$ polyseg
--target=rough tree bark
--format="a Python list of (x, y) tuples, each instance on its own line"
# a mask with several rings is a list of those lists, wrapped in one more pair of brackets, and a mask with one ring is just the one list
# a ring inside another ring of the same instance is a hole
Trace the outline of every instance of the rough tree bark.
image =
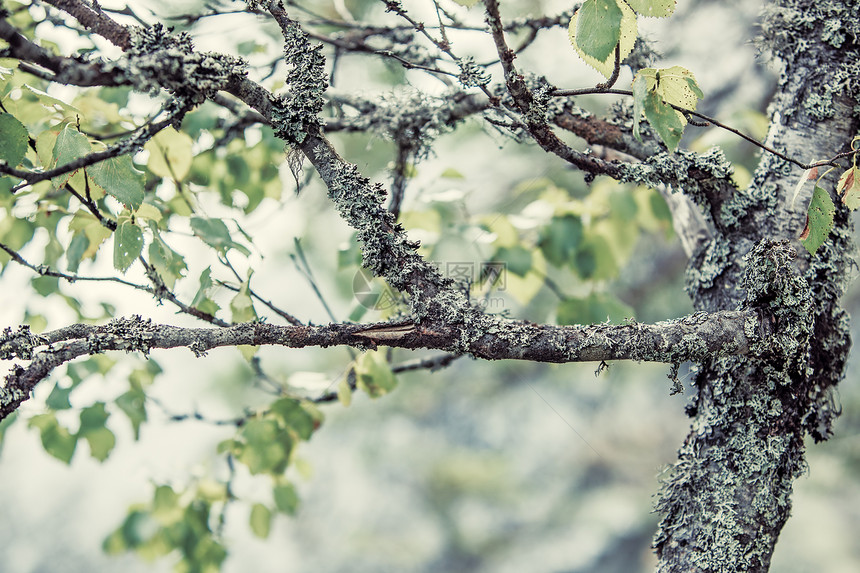
[[(764, 156), (750, 186), (713, 206), (715, 234), (690, 260), (686, 286), (698, 309), (712, 311), (742, 306), (744, 297), (758, 304), (781, 335), (747, 356), (721, 358), (704, 362), (696, 380), (698, 395), (689, 409), (694, 421), (671, 474), (664, 486), (657, 507), (664, 515), (654, 542), (660, 559), (659, 572), (767, 571), (777, 538), (790, 513), (792, 483), (804, 470), (804, 436), (809, 433), (816, 442), (827, 438), (837, 411), (831, 391), (843, 376), (850, 345), (848, 317), (838, 303), (853, 266), (851, 228), (847, 210), (839, 203), (832, 239), (812, 258), (801, 248), (802, 256), (794, 261), (786, 247), (771, 243), (795, 238), (804, 225), (804, 209), (789, 200), (802, 171), (769, 154)], [(785, 0), (771, 3), (764, 14), (762, 44), (783, 67), (778, 89), (770, 108), (771, 124), (767, 141), (783, 153), (822, 156), (844, 148), (857, 132), (858, 53), (857, 1), (821, 2)]]

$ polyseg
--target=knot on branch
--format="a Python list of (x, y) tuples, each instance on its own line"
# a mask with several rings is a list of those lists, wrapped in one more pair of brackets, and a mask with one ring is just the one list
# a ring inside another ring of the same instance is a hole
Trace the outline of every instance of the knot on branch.
[(746, 292), (746, 299), (742, 306), (758, 310), (761, 317), (761, 325), (772, 334), (751, 348), (755, 354), (778, 356), (798, 361), (797, 368), (804, 362), (813, 321), (812, 317), (813, 303), (809, 285), (793, 265), (797, 253), (787, 240), (777, 241), (763, 239), (744, 258), (747, 266), (742, 285)]
[(20, 325), (17, 330), (13, 332), (11, 327), (6, 327), (0, 337), (0, 360), (5, 360), (17, 357), (24, 360), (31, 360), (34, 348), (45, 343), (41, 338), (31, 333), (30, 329), (28, 325)]
[(160, 24), (147, 28), (138, 27), (131, 30), (131, 44), (124, 59), (117, 64), (137, 88), (155, 94), (163, 87), (178, 97), (198, 104), (223, 89), (228, 83), (247, 76), (247, 63), (240, 58), (224, 54), (195, 52), (190, 36), (184, 32), (173, 35)]

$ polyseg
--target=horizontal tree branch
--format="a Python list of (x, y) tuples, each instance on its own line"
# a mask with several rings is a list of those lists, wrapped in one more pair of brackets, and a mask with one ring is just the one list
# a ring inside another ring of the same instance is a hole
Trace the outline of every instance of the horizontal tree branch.
[[(649, 324), (630, 322), (622, 325), (554, 326), (507, 320), (495, 317), (496, 328), (486, 329), (484, 324), (429, 327), (409, 321), (393, 323), (284, 326), (255, 322), (223, 328), (186, 328), (153, 323), (138, 316), (116, 319), (102, 326), (76, 324), (35, 336), (24, 325), (14, 332), (8, 327), (0, 338), (0, 359), (17, 358), (30, 361), (26, 367), (14, 366), (0, 389), (0, 420), (8, 415), (27, 399), (37, 383), (46, 378), (53, 369), (78, 357), (112, 351), (141, 352), (146, 354), (155, 349), (188, 348), (198, 357), (215, 348), (245, 345), (271, 345), (292, 348), (347, 346), (365, 350), (382, 346), (411, 349), (434, 349), (489, 360), (509, 359), (556, 363), (621, 360), (675, 363), (701, 360), (706, 356), (747, 354), (766, 324), (755, 310), (695, 313), (679, 319)], [(465, 350), (460, 343), (464, 336), (471, 341)], [(485, 330), (477, 333), (463, 333), (469, 328)]]

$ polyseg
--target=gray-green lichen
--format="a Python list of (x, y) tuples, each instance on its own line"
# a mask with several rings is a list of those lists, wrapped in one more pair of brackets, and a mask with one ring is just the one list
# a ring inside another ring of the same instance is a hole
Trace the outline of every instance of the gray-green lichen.
[(815, 436), (827, 422), (829, 400), (815, 394), (815, 383), (807, 376), (814, 361), (809, 347), (815, 323), (815, 296), (808, 278), (801, 275), (795, 265), (796, 253), (787, 241), (764, 240), (755, 245), (746, 257), (744, 281), (745, 307), (756, 310), (760, 320), (745, 323), (745, 333), (754, 340), (748, 357), (722, 357), (702, 364), (698, 394), (690, 410), (695, 417), (691, 432), (665, 482), (656, 507), (664, 516), (654, 543), (663, 563), (683, 562), (685, 570), (716, 572), (731, 566), (731, 571), (766, 571), (778, 535), (789, 514), (792, 481), (804, 471), (803, 437), (808, 432)]
[(405, 88), (375, 95), (372, 100), (354, 96), (337, 97), (333, 99), (348, 105), (357, 111), (359, 115), (348, 118), (349, 131), (369, 131), (410, 149), (413, 157), (418, 160), (426, 158), (431, 154), (433, 144), (438, 136), (451, 131), (453, 125), (477, 107), (478, 103), (459, 91), (452, 91), (435, 97), (411, 88)]
[(731, 249), (729, 244), (724, 237), (717, 237), (706, 242), (695, 256), (695, 264), (688, 265), (685, 275), (685, 290), (692, 296), (702, 291), (710, 289), (716, 284), (719, 277), (723, 274), (730, 263)]
[(751, 352), (758, 356), (776, 356), (787, 357), (781, 363), (786, 365), (793, 364), (791, 372), (784, 372), (781, 381), (788, 384), (794, 378), (801, 378), (805, 376), (806, 359), (805, 352), (812, 327), (812, 299), (809, 284), (795, 269), (793, 263), (797, 254), (787, 241), (776, 243), (766, 240), (761, 242), (745, 257), (746, 271), (742, 286), (746, 293), (745, 307), (758, 309), (772, 325), (774, 334), (751, 347)]
[(28, 325), (20, 325), (17, 331), (12, 331), (11, 327), (6, 327), (0, 336), (0, 360), (8, 360), (16, 357), (25, 360), (31, 360), (34, 348), (44, 343), (44, 341), (32, 333)]
[[(856, 2), (831, 0), (820, 1), (802, 0), (781, 0), (767, 5), (761, 25), (763, 46), (788, 65), (787, 74), (794, 73), (793, 67), (796, 62), (805, 67), (810, 67), (818, 80), (815, 84), (818, 89), (810, 89), (803, 96), (803, 109), (813, 117), (819, 120), (833, 116), (832, 101), (839, 95), (848, 95), (860, 103), (860, 20), (857, 16), (858, 6)], [(821, 45), (831, 48), (827, 58), (808, 62), (807, 54), (818, 52)]]
[(460, 68), (460, 73), (458, 76), (458, 80), (463, 87), (467, 88), (472, 87), (485, 86), (491, 82), (491, 77), (484, 67), (477, 64), (472, 56), (466, 56), (458, 60), (458, 64)]
[(323, 95), (328, 86), (328, 80), (325, 70), (325, 58), (322, 53), (322, 45), (311, 45), (306, 34), (301, 30), (297, 23), (293, 22), (283, 28), (285, 44), (284, 49), (287, 63), (290, 67), (286, 77), (289, 91), (285, 96), (273, 96), (271, 118), (273, 127), (277, 136), (292, 144), (302, 143), (309, 128), (319, 127), (322, 123), (319, 117), (324, 105)]
[(186, 33), (170, 34), (160, 23), (148, 28), (139, 27), (130, 29), (130, 46), (121, 60), (116, 63), (117, 68), (140, 90), (155, 94), (162, 88), (185, 100), (195, 103), (200, 103), (226, 86), (231, 81), (242, 78), (247, 74), (247, 64), (240, 58), (224, 54), (195, 52), (191, 38)]
[(662, 184), (669, 184), (674, 191), (682, 191), (703, 208), (706, 215), (714, 220), (713, 207), (721, 204), (737, 190), (731, 178), (734, 171), (732, 164), (726, 158), (721, 149), (715, 147), (703, 154), (699, 154), (681, 149), (674, 153), (663, 152), (652, 156), (642, 163), (624, 163), (619, 166), (623, 181), (656, 187)]

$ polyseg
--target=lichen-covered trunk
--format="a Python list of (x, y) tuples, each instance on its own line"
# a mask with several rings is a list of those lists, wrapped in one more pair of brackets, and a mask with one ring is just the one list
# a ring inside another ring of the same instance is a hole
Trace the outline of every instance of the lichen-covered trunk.
[[(792, 482), (804, 469), (804, 438), (807, 433), (817, 441), (826, 439), (837, 411), (831, 392), (842, 377), (850, 344), (847, 314), (838, 306), (854, 257), (848, 214), (836, 198), (835, 229), (823, 247), (811, 258), (796, 240), (804, 225), (808, 193), (793, 204), (791, 198), (803, 170), (772, 156), (765, 156), (748, 188), (721, 204), (714, 238), (691, 258), (687, 288), (697, 307), (710, 311), (748, 306), (757, 307), (769, 326), (761, 346), (748, 356), (715, 360), (701, 365), (696, 380), (698, 394), (687, 410), (693, 418), (692, 428), (664, 485), (656, 508), (664, 515), (655, 539), (659, 572), (767, 571), (778, 536), (790, 513)], [(857, 0), (784, 0), (771, 3), (762, 18), (763, 45), (785, 69), (770, 110), (771, 124), (768, 143), (788, 155), (812, 162), (846, 151), (860, 124), (860, 26)], [(835, 180), (831, 177), (824, 185), (833, 194)]]

